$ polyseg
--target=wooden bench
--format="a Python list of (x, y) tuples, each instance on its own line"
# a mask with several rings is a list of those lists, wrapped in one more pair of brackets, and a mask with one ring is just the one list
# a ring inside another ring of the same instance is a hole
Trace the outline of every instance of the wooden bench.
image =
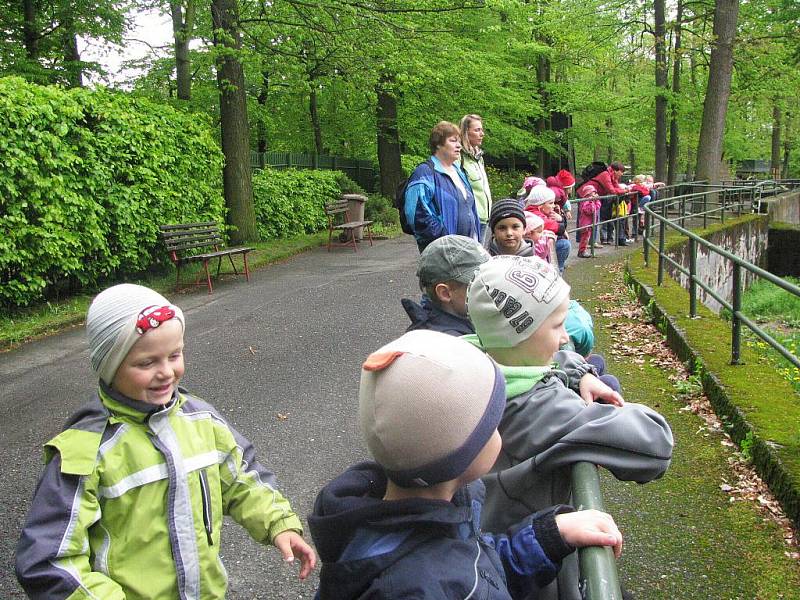
[[(244, 271), (245, 278), (249, 281), (249, 271), (247, 259), (247, 253), (255, 249), (248, 247), (223, 248), (224, 242), (218, 225), (213, 222), (160, 225), (160, 236), (177, 270), (176, 279), (176, 287), (180, 287), (180, 272), (182, 265), (193, 262), (202, 262), (205, 273), (205, 281), (210, 295), (213, 291), (209, 267), (209, 262), (213, 259), (218, 259), (217, 272), (217, 278), (219, 276), (222, 258), (227, 256), (236, 275), (239, 273), (233, 260), (233, 255), (239, 254), (243, 255)], [(194, 285), (202, 285), (199, 273)], [(192, 254), (192, 250), (201, 250), (196, 254)]]
[[(345, 196), (338, 200), (325, 204), (325, 212), (328, 219), (329, 238), (328, 239), (328, 251), (330, 252), (332, 245), (343, 246), (351, 245), (356, 253), (357, 251), (357, 230), (362, 228), (366, 231), (371, 247), (373, 243), (371, 228), (373, 221), (367, 220), (351, 220), (350, 205), (349, 201)], [(334, 231), (340, 232), (343, 240), (334, 242), (333, 237)]]

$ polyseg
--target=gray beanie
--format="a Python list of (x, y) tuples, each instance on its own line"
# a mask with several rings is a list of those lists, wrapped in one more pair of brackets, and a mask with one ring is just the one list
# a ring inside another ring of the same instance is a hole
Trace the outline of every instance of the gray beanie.
[(570, 288), (553, 266), (537, 257), (525, 257), (500, 254), (481, 266), (467, 292), (467, 308), (469, 317), (484, 348), (512, 348), (525, 340), (539, 328), (543, 322), (569, 295)]
[(452, 280), (467, 284), (471, 281), (474, 274), (480, 265), (490, 259), (489, 253), (474, 239), (459, 235), (446, 235), (431, 242), (423, 251), (420, 256), (417, 272), (420, 288)]
[(90, 350), (91, 365), (102, 381), (110, 385), (119, 366), (136, 341), (149, 330), (158, 327), (162, 322), (175, 318), (185, 330), (185, 323), (182, 311), (152, 289), (134, 284), (120, 284), (108, 288), (96, 296), (89, 308), (86, 320), (86, 329)]
[(496, 201), (493, 205), (490, 213), (489, 222), (489, 229), (493, 231), (498, 222), (507, 218), (516, 218), (522, 223), (523, 229), (525, 226), (525, 215), (520, 201), (512, 198), (507, 198)]
[(377, 462), (383, 466), (389, 478), (401, 487), (424, 487), (455, 479), (464, 473), (490, 439), (499, 423), (505, 406), (505, 381), (494, 362), (484, 353), (466, 341), (441, 333), (428, 330), (414, 330), (388, 344), (369, 356), (362, 368), (359, 396), (359, 420), (368, 449)]

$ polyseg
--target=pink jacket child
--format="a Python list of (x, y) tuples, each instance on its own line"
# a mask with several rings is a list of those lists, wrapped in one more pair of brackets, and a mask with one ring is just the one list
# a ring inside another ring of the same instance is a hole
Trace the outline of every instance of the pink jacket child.
[(544, 231), (544, 220), (539, 216), (531, 212), (525, 211), (526, 225), (524, 237), (532, 242), (535, 255), (548, 262), (552, 263), (551, 257), (551, 253), (554, 248), (555, 236), (551, 231)]
[[(580, 192), (581, 198), (595, 198), (592, 200), (585, 200), (581, 202), (579, 206), (578, 227), (594, 225), (598, 220), (601, 203), (596, 188), (592, 185), (588, 184), (581, 187)], [(587, 248), (593, 228), (589, 227), (580, 231), (579, 251), (578, 257), (589, 257), (590, 255)]]

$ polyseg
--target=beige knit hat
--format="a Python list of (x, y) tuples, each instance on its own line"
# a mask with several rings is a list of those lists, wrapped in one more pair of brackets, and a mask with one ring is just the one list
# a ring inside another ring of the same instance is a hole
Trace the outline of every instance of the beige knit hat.
[(467, 308), (469, 317), (484, 348), (511, 348), (526, 340), (559, 305), (569, 296), (570, 287), (559, 275), (557, 269), (537, 257), (525, 257), (500, 254), (481, 266), (467, 291)]
[(505, 403), (505, 385), (503, 376), (489, 357), (471, 344), (456, 337), (428, 330), (414, 330), (388, 344), (369, 356), (362, 369), (359, 397), (359, 416), (361, 428), (368, 448), (377, 462), (383, 466), (389, 478), (401, 487), (424, 487), (455, 479), (464, 472), (491, 438), (501, 419)]
[(92, 369), (97, 373), (101, 380), (110, 385), (118, 368), (133, 345), (147, 331), (158, 327), (162, 322), (175, 318), (185, 330), (185, 321), (181, 309), (173, 305), (165, 298), (150, 288), (133, 284), (120, 284), (108, 288), (96, 296), (89, 308), (86, 320), (86, 331), (89, 343)]

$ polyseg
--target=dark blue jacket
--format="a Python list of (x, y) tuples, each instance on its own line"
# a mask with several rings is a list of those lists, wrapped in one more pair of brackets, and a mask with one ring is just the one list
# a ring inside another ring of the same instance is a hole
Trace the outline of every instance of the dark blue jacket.
[(430, 157), (434, 167), (433, 171), (427, 162), (420, 164), (409, 177), (405, 195), (405, 216), (408, 223), (413, 224), (414, 235), (420, 252), (433, 240), (448, 234), (458, 234), (480, 241), (480, 225), (473, 193), (467, 177), (456, 163), (454, 167), (467, 193), (466, 200), (435, 156)]
[(428, 300), (420, 304), (406, 298), (402, 298), (401, 303), (412, 323), (406, 331), (422, 329), (437, 331), (450, 335), (457, 336), (476, 333), (473, 326), (468, 317), (463, 317), (446, 312), (435, 306)]
[(320, 600), (383, 599), (438, 600), (472, 598), (503, 600), (522, 597), (552, 580), (558, 571), (557, 562), (574, 549), (563, 542), (555, 524), (555, 515), (571, 508), (560, 506), (538, 513), (510, 530), (507, 535), (482, 534), (478, 528), (485, 489), (479, 480), (458, 491), (452, 502), (414, 498), (385, 502), (386, 479), (383, 469), (374, 462), (366, 462), (354, 466), (328, 484), (317, 497), (313, 513), (307, 521), (322, 563), (318, 596)]

